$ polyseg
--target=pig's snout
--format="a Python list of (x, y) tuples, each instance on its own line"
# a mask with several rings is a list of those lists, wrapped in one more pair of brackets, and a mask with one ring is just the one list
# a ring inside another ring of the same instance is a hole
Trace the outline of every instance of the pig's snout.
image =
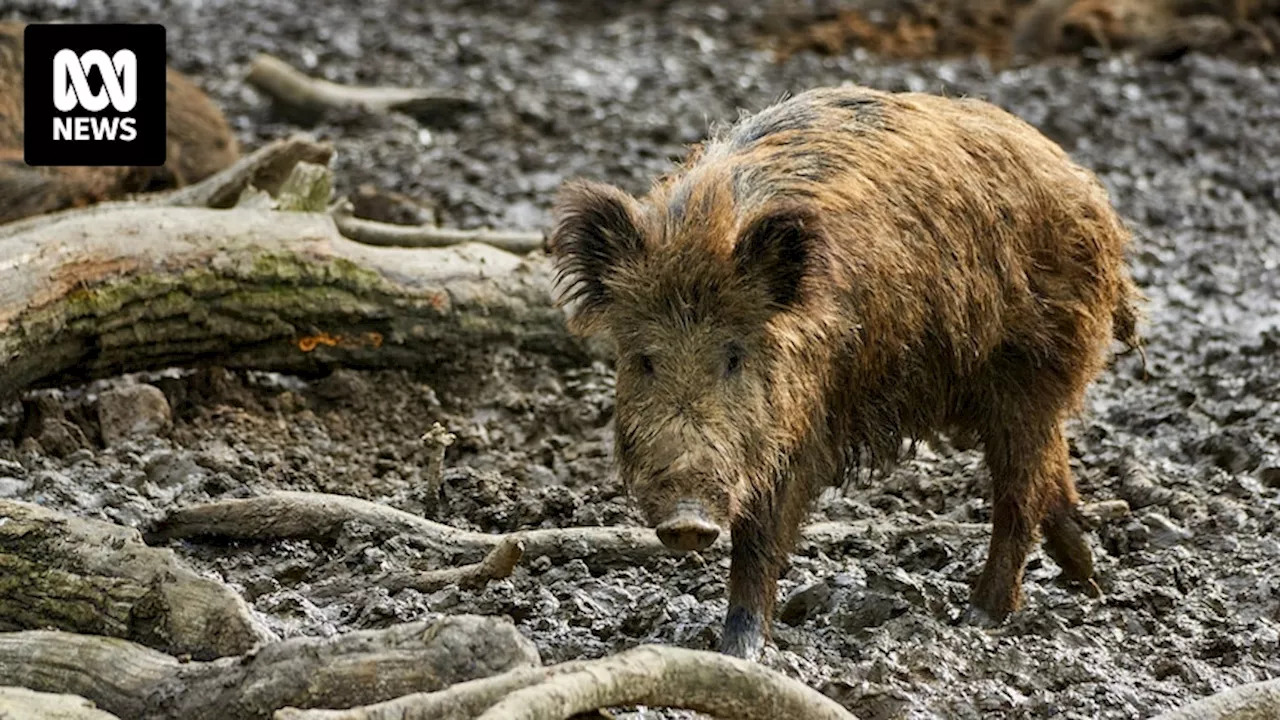
[(681, 551), (699, 551), (707, 549), (715, 542), (721, 531), (719, 527), (709, 519), (700, 504), (683, 502), (678, 504), (674, 513), (664, 521), (656, 526), (656, 532), (663, 545), (671, 549)]

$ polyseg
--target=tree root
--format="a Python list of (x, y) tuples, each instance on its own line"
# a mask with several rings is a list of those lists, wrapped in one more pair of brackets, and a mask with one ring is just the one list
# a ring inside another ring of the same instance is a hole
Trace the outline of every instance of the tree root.
[(408, 88), (347, 86), (305, 75), (278, 58), (267, 54), (259, 54), (252, 63), (247, 82), (271, 97), (290, 120), (306, 125), (314, 123), (333, 111), (356, 110), (375, 114), (402, 113), (424, 122), (448, 118), (459, 113), (475, 109), (478, 103), (466, 97)]
[(441, 566), (480, 561), (506, 543), (517, 543), (523, 547), (523, 557), (535, 558), (545, 555), (557, 562), (588, 557), (599, 563), (634, 562), (642, 558), (670, 554), (650, 529), (635, 527), (585, 527), (529, 530), (500, 534), (465, 531), (422, 518), (389, 506), (349, 496), (309, 492), (279, 491), (252, 498), (224, 500), (176, 510), (145, 535), (149, 542), (157, 543), (180, 538), (211, 536), (248, 540), (291, 538), (329, 540), (337, 536), (347, 523), (358, 522), (384, 535), (408, 534), (433, 557), (429, 559)]
[(137, 530), (118, 525), (64, 515), (26, 502), (0, 500), (0, 629), (52, 628), (123, 638), (176, 655), (191, 655), (199, 660), (241, 654), (274, 637), (252, 615), (242, 598), (223, 584), (202, 577), (178, 561), (171, 550), (145, 547)]
[(0, 718), (7, 720), (23, 720), (30, 718), (65, 720), (120, 720), (117, 716), (98, 709), (92, 702), (84, 698), (74, 695), (35, 692), (24, 688), (7, 686), (0, 688)]
[(353, 217), (350, 202), (338, 204), (331, 212), (338, 228), (344, 236), (356, 241), (375, 246), (427, 247), (441, 247), (468, 242), (482, 242), (518, 254), (524, 254), (543, 248), (544, 238), (543, 233), (487, 230), (462, 230), (420, 225), (398, 225)]
[(1236, 686), (1157, 716), (1152, 720), (1269, 720), (1280, 716), (1280, 678)]
[(479, 242), (434, 249), (376, 248), (347, 240), (324, 213), (135, 206), (35, 219), (36, 224), (0, 241), (0, 401), (31, 387), (55, 386), (136, 371), (209, 365), (308, 374), (339, 365), (360, 369), (423, 368), (438, 364), (483, 362), (497, 344), (554, 355), (562, 360), (588, 362), (599, 350), (569, 334), (552, 294), (553, 274), (545, 257), (523, 259)]
[(246, 656), (186, 664), (168, 655), (123, 640), (50, 631), (31, 631), (0, 634), (0, 685), (15, 685), (43, 692), (68, 693), (87, 698), (106, 711), (123, 718), (155, 720), (263, 720), (282, 707), (346, 707), (375, 703), (409, 693), (439, 690), (457, 683), (525, 667), (537, 666), (540, 661), (535, 647), (506, 620), (460, 614), (433, 622), (408, 623), (384, 630), (351, 632), (328, 639), (303, 637), (270, 644)]
[(833, 700), (799, 682), (758, 664), (717, 653), (654, 645), (645, 645), (597, 661), (576, 661), (543, 668), (516, 670), (502, 675), (464, 683), (436, 693), (420, 693), (369, 706), (340, 711), (283, 709), (274, 714), (277, 720), (565, 720), (579, 714), (608, 707), (638, 705), (683, 708), (735, 720), (773, 720), (780, 717), (797, 720), (853, 720), (854, 716)]
[(479, 563), (453, 568), (448, 568), (422, 572), (393, 572), (379, 579), (379, 584), (391, 592), (409, 588), (425, 593), (433, 592), (454, 583), (463, 588), (473, 588), (482, 586), (490, 580), (508, 577), (524, 555), (524, 544), (520, 539), (504, 538)]

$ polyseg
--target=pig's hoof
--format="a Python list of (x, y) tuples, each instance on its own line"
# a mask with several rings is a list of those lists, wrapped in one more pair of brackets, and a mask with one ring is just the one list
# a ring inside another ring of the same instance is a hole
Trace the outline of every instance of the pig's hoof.
[(723, 654), (755, 662), (759, 660), (763, 652), (764, 644), (763, 637), (759, 634), (736, 633), (738, 634), (727, 634), (720, 644), (719, 651)]
[(975, 605), (969, 604), (961, 617), (961, 622), (966, 625), (988, 629), (992, 629), (1000, 626), (1007, 620), (1008, 614), (998, 617)]
[(725, 622), (724, 631), (719, 650), (723, 654), (753, 661), (759, 660), (765, 643), (759, 616), (738, 606), (730, 609)]

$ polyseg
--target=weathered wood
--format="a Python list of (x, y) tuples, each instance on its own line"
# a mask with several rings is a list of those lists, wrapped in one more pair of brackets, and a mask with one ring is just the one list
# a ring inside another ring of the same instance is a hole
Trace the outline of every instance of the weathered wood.
[(378, 503), (344, 495), (291, 491), (278, 491), (251, 498), (225, 500), (178, 509), (145, 534), (149, 542), (158, 543), (174, 539), (207, 536), (252, 540), (287, 538), (333, 539), (347, 523), (358, 522), (384, 535), (408, 534), (441, 566), (480, 561), (504, 543), (517, 542), (523, 547), (523, 557), (535, 558), (545, 555), (557, 562), (586, 557), (598, 563), (626, 562), (673, 553), (660, 543), (651, 529), (635, 527), (580, 527), (530, 530), (501, 534), (466, 531), (445, 525)]
[(253, 617), (244, 600), (227, 586), (200, 576), (180, 562), (170, 550), (146, 547), (136, 529), (66, 515), (26, 502), (0, 500), (0, 630), (49, 628), (123, 638), (169, 653), (207, 659), (244, 653), (275, 637)]
[(63, 694), (41, 693), (18, 687), (0, 687), (0, 720), (120, 720), (116, 716), (96, 708), (92, 702), (79, 696)]
[(540, 664), (536, 648), (506, 620), (461, 614), (432, 622), (407, 623), (384, 630), (352, 632), (330, 638), (301, 637), (270, 644), (251, 654), (207, 662), (185, 662), (125, 640), (50, 631), (0, 633), (0, 685), (15, 685), (43, 692), (69, 693), (87, 698), (104, 710), (124, 718), (143, 720), (262, 720), (281, 707), (346, 707), (375, 703), (414, 692), (435, 691), (460, 682)]
[(591, 357), (589, 346), (566, 332), (563, 311), (553, 305), (550, 264), (539, 254), (523, 259), (488, 245), (472, 243), (437, 249), (375, 248), (343, 238), (328, 215), (315, 213), (134, 206), (99, 213), (73, 214), (0, 239), (0, 400), (32, 387), (57, 385), (141, 370), (203, 365), (308, 373), (339, 365), (358, 368), (425, 368), (437, 363), (479, 361), (501, 343), (582, 363)]
[(352, 86), (339, 84), (305, 75), (278, 58), (268, 54), (260, 54), (253, 61), (246, 81), (271, 97), (290, 120), (309, 125), (332, 111), (355, 110), (378, 114), (399, 112), (428, 122), (477, 108), (478, 103), (464, 96), (409, 88)]
[(1157, 716), (1152, 720), (1273, 720), (1280, 717), (1280, 678), (1233, 687)]
[(482, 242), (518, 254), (525, 254), (543, 248), (545, 239), (543, 233), (493, 230), (463, 230), (425, 225), (399, 225), (374, 221), (356, 217), (351, 214), (350, 201), (335, 208), (332, 213), (339, 229), (345, 237), (370, 245), (408, 247), (442, 247), (469, 242)]
[(732, 720), (856, 720), (854, 716), (833, 700), (795, 680), (759, 664), (713, 652), (654, 645), (645, 645), (597, 661), (577, 661), (549, 667), (519, 670), (454, 686), (442, 692), (410, 695), (382, 703), (339, 711), (283, 709), (275, 713), (275, 720), (564, 720), (579, 714), (608, 707), (638, 705), (689, 709)]

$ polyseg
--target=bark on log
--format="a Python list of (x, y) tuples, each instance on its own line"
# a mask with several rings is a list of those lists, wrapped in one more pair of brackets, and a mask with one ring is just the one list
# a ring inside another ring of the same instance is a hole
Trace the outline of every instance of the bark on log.
[(246, 80), (276, 101), (289, 119), (302, 124), (313, 123), (332, 111), (355, 110), (377, 114), (397, 112), (428, 122), (448, 117), (478, 107), (476, 102), (463, 96), (408, 88), (349, 86), (307, 76), (276, 57), (261, 53), (253, 62)]
[(1237, 686), (1159, 715), (1152, 720), (1273, 720), (1280, 717), (1280, 678)]
[(96, 708), (92, 702), (79, 696), (63, 694), (41, 693), (18, 687), (0, 687), (0, 720), (121, 720), (116, 716)]
[(576, 661), (550, 667), (517, 670), (498, 676), (462, 683), (441, 692), (416, 694), (373, 705), (340, 711), (281, 709), (274, 720), (565, 720), (578, 714), (609, 707), (639, 705), (690, 709), (730, 720), (855, 720), (854, 716), (831, 699), (797, 681), (756, 663), (712, 652), (654, 645), (646, 645), (597, 661)]
[(168, 653), (205, 659), (242, 654), (275, 637), (254, 619), (242, 598), (225, 585), (202, 577), (179, 562), (171, 550), (145, 547), (137, 530), (113, 524), (68, 516), (25, 502), (0, 500), (0, 630), (47, 628), (124, 638)]
[(345, 707), (374, 703), (415, 692), (439, 690), (454, 684), (540, 663), (535, 647), (506, 620), (460, 614), (433, 622), (406, 623), (385, 630), (352, 632), (327, 639), (304, 637), (271, 644), (247, 656), (187, 663), (125, 640), (50, 631), (31, 631), (0, 634), (0, 684), (82, 696), (120, 717), (142, 720), (263, 720), (282, 707)]
[(582, 363), (593, 356), (590, 346), (566, 333), (563, 311), (553, 305), (550, 265), (542, 255), (524, 259), (481, 243), (435, 249), (373, 248), (343, 238), (327, 214), (160, 207), (130, 207), (97, 214), (73, 214), (0, 240), (0, 401), (30, 387), (58, 385), (141, 370), (204, 365), (308, 373), (339, 365), (357, 368), (424, 368), (436, 363), (480, 361), (502, 343)]

